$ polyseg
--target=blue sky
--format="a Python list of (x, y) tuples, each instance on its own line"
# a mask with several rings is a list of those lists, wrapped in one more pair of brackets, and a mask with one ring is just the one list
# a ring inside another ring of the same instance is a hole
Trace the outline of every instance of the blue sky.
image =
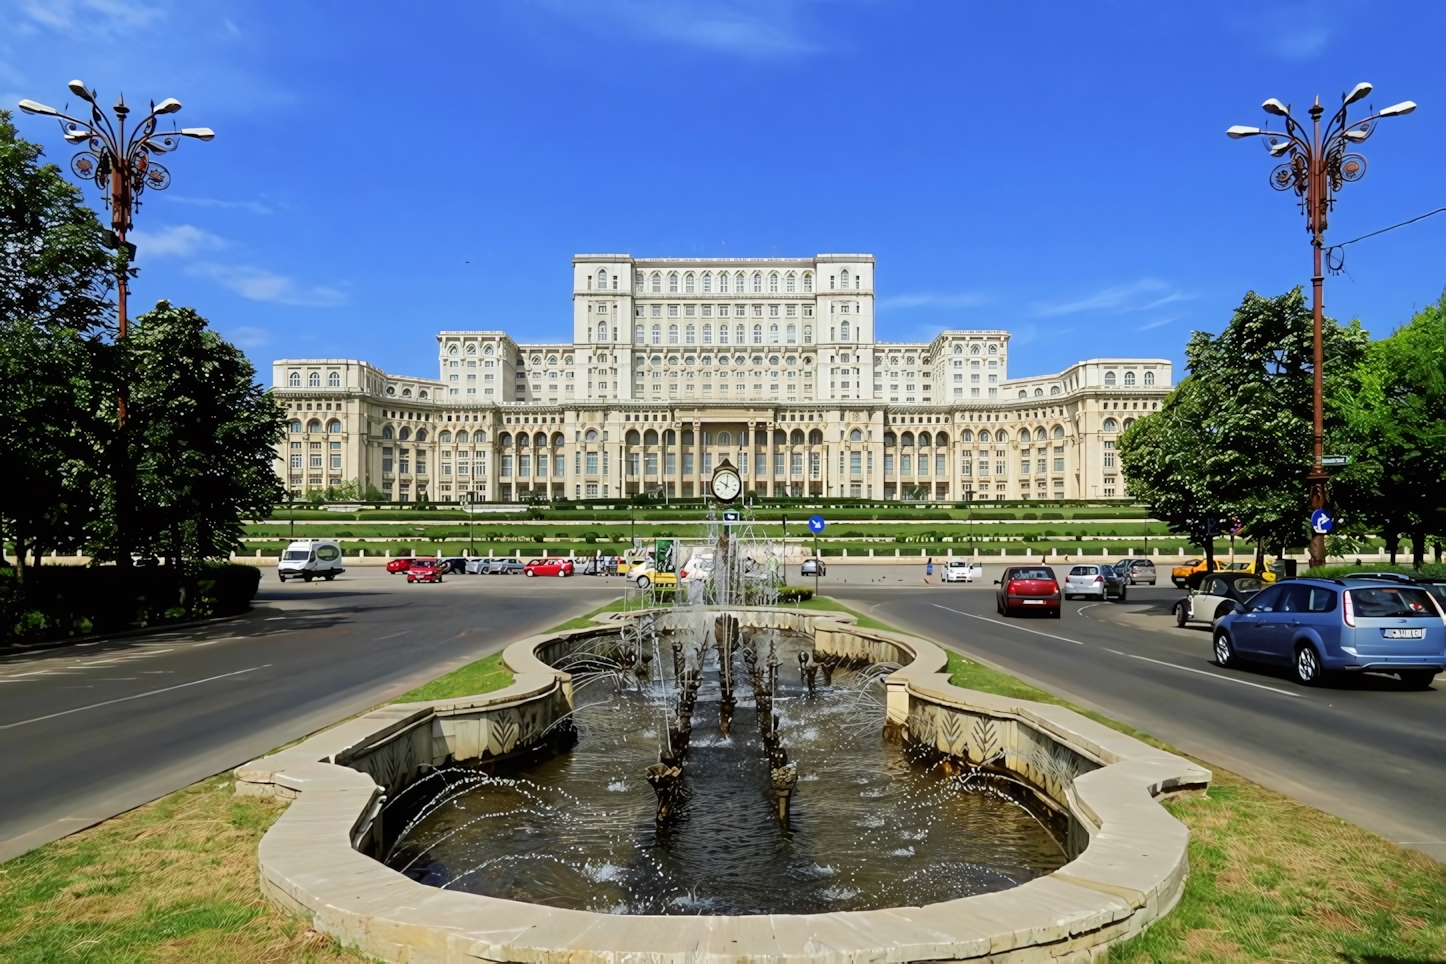
[[(521, 341), (568, 337), (570, 255), (603, 250), (645, 256), (776, 256), (864, 250), (878, 256), (879, 335), (886, 340), (924, 340), (943, 328), (1006, 328), (1015, 334), (1012, 374), (1044, 373), (1091, 355), (1157, 355), (1179, 360), (1191, 330), (1218, 331), (1247, 289), (1274, 294), (1310, 280), (1308, 235), (1291, 197), (1269, 189), (1270, 158), (1256, 143), (1226, 139), (1229, 124), (1264, 124), (1259, 103), (1273, 95), (1303, 111), (1317, 93), (1329, 108), (1360, 79), (1372, 82), (1376, 108), (1410, 98), (1422, 106), (1411, 116), (1384, 123), (1364, 148), (1370, 173), (1342, 192), (1329, 237), (1338, 242), (1446, 204), (1440, 177), (1446, 78), (1438, 68), (1446, 5), (1434, 3), (885, 2), (881, 0), (505, 0), (417, 4), (118, 0), (0, 0), (0, 105), (25, 97), (61, 106), (73, 77), (99, 88), (104, 101), (180, 98), (182, 124), (214, 127), (217, 138), (168, 156), (172, 188), (148, 195), (138, 218), (139, 304), (163, 298), (196, 307), (264, 369), (274, 357), (360, 357), (397, 373), (435, 375), (435, 332), (444, 328), (503, 328)], [(1347, 249), (1347, 274), (1327, 279), (1327, 311), (1384, 335), (1446, 287), (1446, 214)], [(20, 115), (20, 130), (64, 165), (70, 154), (53, 123)]]

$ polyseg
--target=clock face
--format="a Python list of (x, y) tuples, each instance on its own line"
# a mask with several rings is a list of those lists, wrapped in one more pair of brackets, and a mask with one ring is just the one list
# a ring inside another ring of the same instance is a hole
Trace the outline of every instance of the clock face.
[(740, 478), (736, 473), (729, 471), (723, 471), (713, 476), (712, 487), (715, 497), (721, 501), (729, 502), (737, 498), (741, 491), (742, 484)]

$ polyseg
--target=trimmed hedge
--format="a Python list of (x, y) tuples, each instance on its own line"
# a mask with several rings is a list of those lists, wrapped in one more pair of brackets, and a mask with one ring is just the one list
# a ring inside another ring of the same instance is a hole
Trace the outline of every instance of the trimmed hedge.
[(7, 643), (31, 643), (97, 633), (113, 632), (199, 618), (233, 615), (246, 612), (260, 584), (261, 572), (256, 566), (215, 562), (190, 571), (169, 567), (87, 567), (49, 566), (27, 569), (25, 586), (20, 586), (13, 568), (0, 568), (0, 641)]
[(806, 601), (812, 598), (814, 593), (811, 588), (795, 586), (782, 586), (778, 592), (778, 602), (783, 603), (790, 603)]

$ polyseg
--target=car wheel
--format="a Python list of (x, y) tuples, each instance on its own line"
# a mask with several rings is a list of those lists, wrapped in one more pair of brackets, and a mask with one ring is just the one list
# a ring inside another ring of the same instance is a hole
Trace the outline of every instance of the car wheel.
[(313, 576), (309, 573), (303, 575), (303, 581), (309, 584), (312, 580)]
[(1123, 602), (1127, 601), (1127, 588), (1122, 588), (1117, 598), (1117, 602)]
[(1311, 644), (1301, 644), (1297, 648), (1293, 665), (1296, 681), (1302, 685), (1312, 686), (1320, 683), (1323, 672), (1318, 655)]
[(645, 575), (639, 577), (635, 580), (638, 590), (647, 590), (651, 584), (651, 580)]
[(556, 575), (559, 577), (565, 577), (569, 574), (564, 570), (560, 568)]
[(1185, 601), (1177, 603), (1174, 610), (1176, 621), (1178, 627), (1185, 627), (1188, 621), (1188, 608)]
[(1051, 617), (1057, 619), (1061, 618), (1062, 614), (1062, 610), (1060, 608), (1056, 608), (1050, 613)]
[(524, 569), (523, 574), (528, 577), (534, 577), (535, 575), (534, 571), (530, 569)]
[(1401, 681), (1407, 689), (1419, 690), (1429, 689), (1437, 674), (1435, 670), (1404, 670), (1399, 673)]
[(1216, 633), (1214, 643), (1214, 654), (1217, 665), (1224, 667), (1235, 666), (1237, 661), (1228, 634), (1222, 631)]
[(324, 577), (326, 581), (332, 581), (335, 577), (335, 573), (327, 573)]

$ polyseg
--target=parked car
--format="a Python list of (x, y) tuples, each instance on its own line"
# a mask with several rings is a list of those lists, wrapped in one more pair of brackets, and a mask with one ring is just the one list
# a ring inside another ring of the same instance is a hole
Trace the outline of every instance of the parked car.
[(1380, 579), (1365, 579), (1349, 576), (1341, 580), (1299, 579), (1270, 585), (1217, 621), (1213, 636), (1215, 661), (1225, 667), (1244, 659), (1290, 665), (1299, 684), (1315, 685), (1328, 673), (1372, 671), (1396, 674), (1408, 688), (1425, 689), (1446, 667), (1446, 617), (1430, 592), (1421, 586)]
[(453, 557), (443, 557), (438, 560), (438, 564), (444, 567), (444, 572), (455, 573), (462, 573), (466, 571), (466, 565), (468, 561), (468, 557), (464, 556), (455, 556)]
[(1203, 572), (1193, 574), (1187, 582), (1188, 595), (1173, 606), (1177, 625), (1183, 627), (1190, 623), (1204, 623), (1213, 625), (1216, 620), (1233, 611), (1237, 603), (1246, 603), (1265, 587), (1265, 583), (1260, 576), (1250, 573), (1234, 571), (1209, 573)]
[(541, 576), (547, 576), (566, 577), (574, 574), (574, 564), (571, 560), (560, 558), (549, 557), (540, 559), (532, 559), (523, 566), (523, 575), (528, 577)]
[(669, 587), (676, 588), (678, 581), (677, 573), (667, 571), (660, 571), (649, 565), (642, 565), (631, 568), (627, 574), (627, 578), (633, 582), (639, 590), (647, 590), (650, 586)]
[(1104, 601), (1112, 597), (1123, 602), (1127, 597), (1128, 577), (1120, 570), (1107, 564), (1079, 564), (1072, 567), (1066, 577), (1063, 589), (1065, 598), (1097, 598)]
[(1238, 571), (1256, 575), (1265, 583), (1275, 582), (1279, 575), (1273, 568), (1276, 561), (1268, 559), (1264, 564), (1257, 565), (1256, 560), (1252, 558), (1241, 562), (1229, 563), (1221, 568), (1225, 571)]
[(437, 559), (416, 559), (407, 571), (406, 576), (408, 583), (441, 583), (447, 568)]
[(822, 576), (826, 575), (826, 563), (820, 558), (814, 557), (803, 560), (801, 564), (800, 571), (800, 576)]
[(513, 575), (523, 573), (524, 563), (516, 557), (502, 557), (488, 560), (488, 564), (485, 570), (487, 574)]
[(941, 572), (941, 582), (972, 582), (983, 577), (983, 568), (981, 564), (961, 559), (950, 559), (944, 565)]
[[(1186, 588), (1186, 581), (1193, 573), (1206, 571), (1206, 560), (1202, 558), (1188, 560), (1181, 565), (1172, 568), (1171, 576), (1173, 584), (1178, 588)], [(1225, 569), (1226, 565), (1223, 561), (1217, 558), (1214, 567), (1217, 571)]]
[(1152, 586), (1156, 585), (1157, 579), (1157, 572), (1153, 561), (1147, 558), (1137, 557), (1128, 557), (1115, 563), (1114, 568), (1126, 576), (1130, 585), (1136, 585), (1146, 583)]
[(1000, 587), (996, 594), (997, 611), (1006, 617), (1019, 611), (1038, 610), (1056, 618), (1060, 616), (1061, 599), (1059, 585), (1052, 569), (1047, 566), (1006, 567), (1001, 579), (995, 582)]
[(289, 578), (300, 578), (307, 583), (318, 577), (330, 581), (345, 570), (342, 566), (342, 551), (339, 543), (329, 540), (300, 540), (291, 542), (283, 552), (278, 562), (278, 578), (283, 583)]
[(408, 571), (416, 560), (412, 557), (398, 557), (388, 561), (386, 565), (386, 571), (390, 574), (395, 574), (404, 573)]
[(596, 555), (582, 558), (574, 561), (574, 573), (582, 575), (617, 575), (619, 568), (619, 557), (614, 555)]

